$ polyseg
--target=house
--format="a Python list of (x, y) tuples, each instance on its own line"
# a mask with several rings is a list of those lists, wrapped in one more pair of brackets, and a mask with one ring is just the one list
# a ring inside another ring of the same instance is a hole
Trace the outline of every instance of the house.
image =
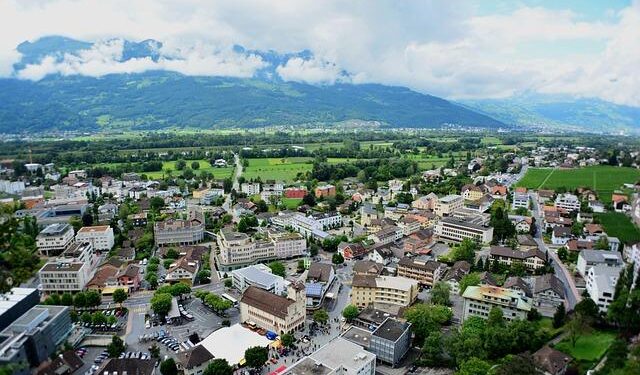
[(532, 307), (528, 299), (522, 295), (520, 291), (489, 285), (482, 285), (478, 286), (468, 286), (463, 293), (464, 309), (463, 321), (472, 316), (478, 316), (484, 319), (488, 318), (490, 310), (494, 307), (498, 307), (502, 310), (504, 318), (509, 321), (518, 319), (524, 321)]
[(183, 256), (170, 266), (166, 274), (166, 281), (169, 283), (184, 282), (191, 285), (195, 282), (195, 278), (197, 273), (199, 269), (199, 262), (186, 256)]
[(571, 229), (570, 227), (562, 227), (558, 226), (553, 228), (551, 241), (552, 239), (552, 244), (557, 245), (566, 245), (566, 244), (572, 236)]
[(547, 190), (541, 189), (536, 192), (541, 203), (545, 203), (553, 199), (555, 195), (555, 191), (551, 190)]
[(360, 243), (355, 243), (341, 242), (338, 246), (337, 252), (342, 255), (344, 259), (349, 260), (356, 259), (360, 259), (367, 254), (367, 249)]
[(143, 213), (132, 214), (128, 216), (128, 218), (131, 222), (134, 227), (146, 227), (148, 223), (147, 214), (146, 212), (141, 212)]
[(513, 195), (512, 208), (514, 209), (521, 208), (528, 209), (529, 207), (529, 195), (526, 193), (515, 192)]
[(631, 209), (630, 205), (628, 203), (628, 199), (626, 195), (616, 193), (612, 193), (612, 203), (613, 207), (616, 212), (623, 212), (627, 211)]
[(75, 242), (59, 256), (55, 258), (50, 259), (38, 272), (43, 292), (48, 293), (78, 292), (83, 290), (88, 281), (93, 277), (96, 268), (98, 257), (96, 256), (91, 243), (81, 243)]
[(327, 197), (332, 197), (336, 195), (336, 189), (334, 185), (327, 184), (316, 187), (314, 193), (316, 197), (316, 198)]
[(126, 268), (117, 274), (116, 277), (119, 286), (123, 286), (127, 288), (129, 292), (137, 291), (140, 287), (141, 275), (139, 266), (134, 264), (129, 264)]
[(556, 208), (560, 208), (564, 209), (568, 211), (580, 211), (581, 203), (577, 196), (573, 194), (567, 193), (559, 194), (555, 200), (554, 205)]
[(534, 284), (532, 292), (533, 296), (533, 305), (540, 311), (542, 315), (552, 317), (559, 305), (565, 303), (565, 294), (564, 285), (558, 277), (553, 274), (544, 274), (546, 275), (535, 276), (533, 284)]
[(446, 265), (422, 256), (416, 257), (402, 257), (398, 263), (397, 270), (397, 276), (406, 277), (417, 281), (422, 285), (429, 287), (433, 287), (433, 285), (439, 281), (447, 269)]
[(429, 246), (432, 242), (433, 235), (433, 231), (429, 229), (424, 229), (417, 232), (413, 233), (404, 239), (403, 244), (403, 250), (405, 253), (420, 254), (429, 254), (431, 250)]
[(496, 261), (505, 266), (510, 267), (516, 263), (522, 263), (528, 271), (533, 271), (545, 267), (546, 263), (546, 254), (536, 247), (536, 248), (524, 251), (518, 250), (514, 250), (508, 247), (500, 246), (491, 246), (490, 251), (490, 258), (492, 262)]
[(134, 358), (110, 358), (105, 361), (96, 372), (96, 374), (123, 375), (154, 375), (160, 373), (154, 365), (155, 365), (154, 361)]
[(188, 350), (178, 353), (178, 361), (177, 359), (178, 370), (182, 370), (184, 375), (201, 375), (208, 365), (210, 361), (214, 359), (213, 355), (202, 345), (197, 345)]
[(516, 236), (516, 241), (517, 239), (519, 249), (523, 250), (527, 250), (534, 249), (538, 248), (538, 244), (530, 234), (520, 234)]
[(594, 246), (594, 244), (592, 241), (588, 240), (574, 239), (568, 240), (565, 247), (570, 251), (574, 251), (578, 252), (584, 250), (592, 250)]
[(400, 240), (403, 236), (403, 231), (399, 226), (389, 225), (370, 235), (368, 238), (372, 240), (377, 244), (388, 244)]
[(466, 261), (457, 261), (445, 274), (442, 278), (443, 281), (450, 285), (450, 293), (458, 295), (460, 292), (460, 286), (459, 284), (463, 277), (470, 273), (471, 265)]
[(70, 375), (84, 366), (84, 363), (74, 350), (67, 350), (56, 357), (48, 363), (40, 365), (34, 374), (37, 375)]
[(382, 264), (378, 263), (368, 260), (359, 260), (354, 263), (352, 270), (354, 275), (373, 275), (377, 276), (381, 274), (384, 268)]
[(307, 193), (307, 192), (306, 188), (302, 188), (290, 187), (284, 190), (284, 194), (285, 198), (291, 198), (302, 199)]
[(515, 226), (516, 232), (521, 233), (529, 233), (531, 230), (531, 226), (532, 228), (533, 221), (531, 217), (520, 217), (515, 220)]
[(364, 203), (360, 208), (360, 224), (363, 226), (370, 226), (372, 221), (378, 219), (378, 214), (377, 210), (375, 206), (369, 203)]
[(355, 275), (352, 282), (351, 299), (351, 303), (359, 307), (365, 307), (371, 304), (379, 303), (383, 303), (401, 306), (408, 306), (412, 304), (417, 297), (418, 291), (418, 282), (409, 278), (389, 276), (359, 275)]
[(621, 254), (619, 252), (599, 250), (584, 250), (579, 253), (576, 268), (579, 274), (584, 278), (586, 275), (589, 268), (602, 264), (609, 267), (616, 268), (622, 267), (624, 264)]
[(564, 353), (548, 346), (544, 346), (533, 354), (532, 357), (537, 369), (544, 375), (563, 375), (566, 373), (568, 366), (572, 361), (571, 357)]
[(292, 283), (287, 288), (287, 297), (274, 294), (254, 286), (249, 286), (244, 292), (240, 301), (240, 322), (252, 323), (260, 327), (271, 331), (280, 334), (291, 332), (301, 329), (304, 325), (306, 316), (306, 295), (304, 285), (300, 283)]
[(308, 270), (306, 278), (305, 286), (307, 301), (307, 306), (319, 306), (322, 302), (325, 295), (332, 285), (336, 278), (335, 270), (332, 264), (326, 263), (312, 263)]
[(437, 201), (438, 197), (433, 193), (431, 193), (425, 196), (422, 196), (413, 201), (412, 204), (411, 204), (413, 208), (424, 210), (433, 210), (435, 207), (435, 202)]
[(478, 186), (473, 184), (467, 184), (461, 187), (461, 195), (464, 200), (469, 200), (474, 201), (482, 198), (487, 191), (482, 186)]
[(603, 203), (598, 201), (590, 201), (588, 204), (588, 206), (592, 209), (594, 213), (603, 213), (606, 211), (605, 207)]
[(383, 265), (387, 265), (395, 258), (395, 254), (389, 247), (383, 246), (377, 246), (371, 250), (368, 254), (367, 259), (376, 263), (379, 263)]
[(417, 232), (421, 229), (421, 223), (417, 219), (408, 216), (404, 216), (395, 223), (400, 228), (401, 228), (404, 236), (408, 236)]

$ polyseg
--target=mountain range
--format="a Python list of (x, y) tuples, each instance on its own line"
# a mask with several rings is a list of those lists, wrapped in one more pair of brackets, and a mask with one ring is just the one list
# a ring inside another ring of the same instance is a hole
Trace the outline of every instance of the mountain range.
[[(253, 51), (236, 45), (233, 52), (237, 54), (258, 56), (263, 63), (250, 77), (242, 78), (182, 74), (166, 70), (148, 70), (137, 73), (113, 73), (95, 77), (76, 74), (65, 75), (54, 72), (36, 80), (23, 79), (20, 74), (30, 65), (42, 64), (45, 58), (59, 63), (70, 56), (80, 56), (95, 44), (62, 37), (52, 36), (20, 44), (17, 49), (23, 57), (14, 66), (14, 77), (0, 79), (0, 133), (60, 131), (150, 130), (181, 127), (198, 128), (258, 127), (276, 125), (320, 124), (328, 125), (349, 120), (374, 121), (385, 127), (415, 127), (436, 128), (445, 125), (488, 128), (503, 128), (516, 127), (592, 131), (615, 131), (634, 132), (640, 129), (640, 108), (621, 106), (595, 99), (579, 99), (538, 95), (533, 94), (505, 99), (467, 100), (458, 103), (401, 87), (376, 84), (353, 84), (343, 80), (328, 84), (313, 84), (283, 80), (276, 69), (292, 58), (310, 60), (314, 54), (309, 50), (283, 55), (272, 51)], [(135, 42), (123, 40), (118, 62), (148, 59), (155, 62), (176, 57), (162, 55), (162, 43), (154, 40)], [(349, 78), (349, 72), (341, 72), (342, 76)]]

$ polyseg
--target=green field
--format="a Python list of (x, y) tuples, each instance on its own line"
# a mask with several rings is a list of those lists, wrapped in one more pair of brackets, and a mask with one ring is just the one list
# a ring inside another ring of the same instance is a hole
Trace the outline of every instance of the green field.
[(627, 215), (623, 213), (613, 212), (608, 212), (606, 213), (600, 213), (595, 215), (604, 228), (605, 232), (610, 236), (617, 237), (622, 242), (626, 244), (631, 244), (640, 241), (640, 231)]
[(297, 208), (302, 200), (301, 198), (287, 198), (283, 197), (282, 199), (282, 203), (288, 208), (286, 209), (294, 210)]
[(579, 337), (574, 348), (571, 341), (566, 338), (556, 345), (554, 348), (570, 355), (575, 359), (586, 367), (590, 367), (591, 364), (599, 360), (604, 354), (615, 338), (615, 334), (610, 332), (594, 331), (593, 333)]
[(624, 183), (635, 183), (640, 177), (640, 170), (632, 168), (626, 168), (611, 166), (591, 166), (583, 168), (567, 169), (535, 168), (529, 168), (525, 176), (517, 185), (533, 189), (556, 189), (562, 187), (572, 190), (581, 187), (588, 187), (597, 191), (600, 200), (606, 203), (610, 202), (613, 191), (621, 188)]
[[(212, 166), (207, 160), (201, 159), (196, 160), (186, 160), (187, 165), (190, 169), (192, 161), (198, 161), (200, 165), (200, 169), (193, 171), (197, 174), (203, 171), (207, 172), (212, 173), (215, 179), (222, 179), (230, 177), (233, 175), (234, 167), (229, 167), (219, 168)], [(161, 178), (166, 175), (169, 170), (171, 170), (174, 176), (181, 174), (176, 169), (175, 165), (177, 161), (164, 161), (163, 164), (162, 171), (148, 172), (144, 173), (151, 179)]]
[(243, 177), (248, 180), (260, 177), (263, 181), (271, 179), (278, 181), (288, 182), (295, 181), (296, 177), (298, 173), (304, 173), (312, 169), (312, 158), (308, 157), (293, 157), (289, 158), (253, 158), (247, 159), (249, 164), (243, 171)]

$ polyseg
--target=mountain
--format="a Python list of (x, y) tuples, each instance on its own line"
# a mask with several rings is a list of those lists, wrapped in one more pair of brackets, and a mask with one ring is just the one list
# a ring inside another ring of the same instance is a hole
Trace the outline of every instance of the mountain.
[[(37, 81), (12, 78), (0, 79), (0, 133), (54, 131), (149, 130), (179, 127), (201, 128), (258, 127), (273, 125), (328, 124), (350, 120), (376, 121), (387, 127), (438, 127), (449, 124), (480, 127), (503, 127), (500, 121), (440, 98), (423, 94), (401, 87), (393, 87), (375, 84), (350, 84), (316, 85), (294, 82), (283, 82), (275, 69), (292, 58), (310, 59), (314, 55), (308, 50), (283, 55), (272, 51), (251, 51), (235, 45), (234, 53), (259, 56), (265, 64), (250, 78), (190, 76), (168, 71), (148, 71), (136, 74), (109, 74), (98, 78), (90, 76), (49, 74)], [(86, 50), (93, 48), (94, 44), (61, 37), (48, 37), (31, 42), (24, 42), (17, 47), (23, 59), (13, 66), (17, 76), (29, 64), (38, 64), (46, 57), (58, 63), (72, 56), (75, 64), (87, 56)], [(177, 57), (162, 55), (162, 43), (154, 40), (136, 42), (114, 39), (97, 46), (98, 51), (118, 62), (141, 58), (172, 60)], [(120, 48), (114, 53), (113, 46)]]
[(640, 129), (640, 108), (620, 105), (593, 98), (575, 98), (565, 95), (552, 95), (526, 94), (504, 99), (467, 100), (460, 103), (471, 109), (486, 114), (507, 124), (550, 129), (572, 131), (572, 130), (609, 133), (638, 133)]

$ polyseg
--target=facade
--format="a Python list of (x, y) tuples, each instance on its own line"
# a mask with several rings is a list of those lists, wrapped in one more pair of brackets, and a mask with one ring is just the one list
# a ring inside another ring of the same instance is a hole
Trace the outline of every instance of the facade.
[(530, 271), (534, 271), (546, 266), (546, 254), (537, 248), (524, 251), (520, 250), (514, 250), (508, 247), (500, 246), (491, 246), (490, 251), (490, 257), (491, 261), (497, 261), (501, 264), (509, 267), (516, 263), (520, 263), (524, 264), (525, 268)]
[(416, 257), (404, 257), (398, 262), (397, 271), (398, 276), (406, 277), (417, 281), (422, 285), (432, 287), (435, 283), (439, 281), (447, 269), (446, 265), (422, 256)]
[(587, 292), (591, 298), (598, 306), (601, 312), (606, 313), (609, 305), (613, 300), (616, 286), (621, 270), (622, 272), (623, 267), (612, 266), (605, 264), (598, 264), (588, 268), (585, 278)]
[(381, 244), (383, 245), (387, 244), (392, 243), (399, 240), (403, 237), (403, 233), (402, 228), (394, 225), (389, 225), (372, 234), (367, 237), (372, 240), (377, 244)]
[(306, 294), (303, 284), (290, 284), (287, 289), (287, 297), (274, 294), (254, 286), (249, 286), (244, 292), (240, 301), (240, 318), (241, 322), (253, 323), (260, 327), (279, 334), (295, 331), (302, 328), (304, 324), (306, 316)]
[(462, 208), (464, 204), (464, 200), (462, 196), (458, 195), (448, 195), (438, 199), (435, 204), (434, 211), (438, 217), (450, 216), (453, 212)]
[(189, 245), (196, 244), (204, 239), (205, 220), (202, 211), (195, 209), (190, 209), (188, 220), (176, 219), (171, 219), (161, 222), (154, 223), (154, 235), (156, 246), (162, 246), (170, 244)]
[(529, 195), (526, 193), (514, 192), (513, 197), (512, 207), (513, 209), (522, 208), (528, 209), (529, 207)]
[(48, 293), (52, 293), (75, 292), (82, 291), (95, 272), (97, 259), (93, 250), (91, 243), (76, 243), (73, 244), (60, 256), (47, 262), (38, 272), (43, 292)]
[(311, 217), (322, 225), (324, 231), (331, 228), (337, 227), (342, 225), (342, 217), (340, 213), (333, 211), (334, 212), (321, 213), (317, 213), (312, 215)]
[(342, 337), (337, 337), (310, 355), (302, 358), (284, 371), (282, 375), (375, 375), (376, 363), (376, 356), (369, 352), (365, 351), (363, 347)]
[(579, 211), (581, 206), (580, 201), (577, 196), (572, 194), (566, 193), (564, 194), (559, 194), (554, 203), (555, 208), (561, 208), (570, 211)]
[(386, 276), (362, 275), (355, 275), (353, 278), (351, 294), (351, 303), (359, 307), (366, 307), (371, 304), (378, 303), (384, 303), (402, 306), (408, 306), (412, 304), (417, 297), (418, 291), (418, 282), (414, 280), (404, 277)]
[(54, 256), (61, 253), (72, 243), (74, 236), (73, 228), (69, 224), (63, 223), (59, 223), (57, 224), (50, 224), (37, 235), (36, 242), (39, 253), (45, 256)]
[(336, 195), (336, 189), (334, 185), (326, 184), (328, 185), (324, 185), (316, 187), (315, 191), (314, 191), (316, 198), (325, 197), (331, 197)]
[(184, 256), (171, 265), (167, 271), (166, 276), (166, 281), (170, 283), (180, 282), (184, 282), (188, 284), (193, 284), (195, 280), (196, 275), (199, 269), (199, 263), (197, 260), (188, 258), (189, 257)]
[(579, 253), (576, 268), (579, 274), (584, 278), (586, 275), (589, 268), (602, 264), (609, 267), (618, 268), (623, 266), (624, 264), (621, 254), (617, 252), (598, 250), (583, 250)]
[(55, 353), (58, 348), (68, 336), (72, 328), (69, 307), (65, 306), (36, 305), (16, 320), (0, 333), (0, 366), (10, 364), (20, 364), (24, 365), (13, 371), (15, 375), (24, 375), (31, 374), (29, 367), (35, 367), (48, 360), (51, 354)]
[(498, 307), (502, 310), (504, 318), (510, 321), (516, 319), (525, 320), (532, 307), (529, 301), (521, 292), (510, 289), (487, 285), (482, 285), (478, 286), (468, 286), (463, 293), (464, 307), (463, 321), (472, 316), (478, 316), (484, 319), (488, 318), (490, 310), (494, 307)]
[(95, 251), (109, 251), (114, 245), (114, 235), (113, 228), (106, 225), (104, 226), (100, 226), (82, 227), (76, 235), (76, 242), (87, 242), (91, 243)]
[(323, 225), (312, 217), (308, 217), (301, 214), (297, 214), (291, 218), (290, 224), (293, 229), (297, 232), (301, 234), (306, 237), (310, 237), (315, 233), (323, 230)]
[(411, 342), (411, 332), (410, 330), (411, 324), (407, 322), (402, 322), (389, 317), (372, 333), (368, 350), (376, 355), (377, 359), (392, 365), (394, 367), (398, 365), (410, 348)]
[(308, 269), (305, 287), (308, 307), (315, 307), (321, 304), (325, 295), (330, 288), (336, 278), (335, 270), (332, 264), (328, 263), (313, 262)]
[(284, 191), (284, 196), (287, 198), (293, 198), (302, 199), (307, 193), (307, 192), (306, 188), (299, 188), (289, 187), (291, 188), (286, 188)]
[(461, 242), (467, 238), (483, 243), (488, 243), (492, 241), (493, 237), (493, 228), (487, 225), (484, 225), (462, 219), (450, 217), (444, 217), (436, 224), (435, 233), (443, 240), (455, 242)]
[(279, 295), (286, 291), (287, 283), (281, 276), (272, 274), (271, 269), (267, 266), (263, 264), (257, 264), (235, 270), (230, 273), (234, 288), (243, 293), (249, 286), (254, 286), (269, 292)]
[(260, 183), (256, 183), (246, 182), (241, 184), (240, 188), (242, 193), (246, 194), (248, 196), (256, 195), (260, 193)]
[(5, 329), (9, 325), (37, 304), (40, 302), (40, 294), (36, 288), (28, 288), (14, 287), (7, 293), (0, 293), (0, 331)]
[(299, 256), (306, 254), (306, 239), (299, 233), (268, 231), (266, 239), (259, 240), (255, 240), (243, 233), (222, 229), (217, 237), (217, 243), (220, 254), (220, 265), (222, 269), (226, 271), (243, 267), (264, 260), (289, 258)]

